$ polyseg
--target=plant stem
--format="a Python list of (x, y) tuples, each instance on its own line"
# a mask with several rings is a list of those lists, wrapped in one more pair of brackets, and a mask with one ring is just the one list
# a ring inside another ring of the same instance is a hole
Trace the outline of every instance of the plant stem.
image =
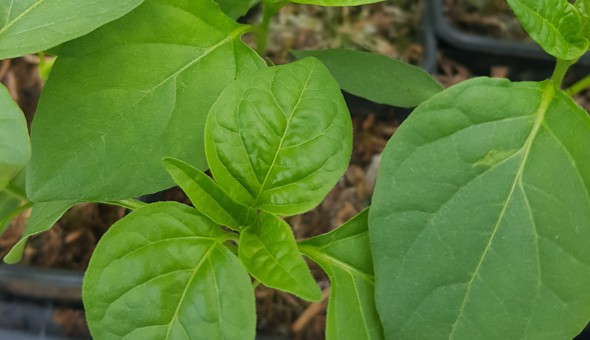
[(101, 203), (118, 206), (131, 210), (135, 210), (142, 207), (147, 205), (147, 203), (134, 199), (125, 199), (127, 200), (107, 201), (99, 202)]
[(6, 224), (28, 209), (33, 207), (33, 202), (27, 201), (27, 203), (17, 208), (9, 213), (4, 219), (0, 219), (0, 232), (3, 225)]
[(9, 183), (7, 187), (4, 190), (11, 195), (14, 196), (19, 199), (24, 201), (28, 201), (28, 199), (25, 192), (20, 188), (16, 187), (13, 183)]
[(285, 0), (263, 0), (263, 15), (262, 22), (254, 27), (257, 37), (257, 47), (256, 52), (262, 57), (265, 51), (268, 38), (268, 33), (271, 19), (280, 9), (289, 2)]
[(569, 96), (573, 96), (581, 92), (587, 88), (590, 87), (590, 74), (585, 77), (577, 82), (567, 89), (565, 91)]
[(570, 66), (576, 62), (576, 60), (565, 60), (557, 59), (556, 65), (553, 73), (551, 77), (551, 79), (554, 83), (556, 87), (561, 88), (563, 81), (568, 70)]

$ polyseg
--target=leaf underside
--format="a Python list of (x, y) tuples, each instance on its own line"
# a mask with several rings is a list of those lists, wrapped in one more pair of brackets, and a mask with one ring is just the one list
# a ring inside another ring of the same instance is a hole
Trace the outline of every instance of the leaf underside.
[(71, 200), (94, 201), (125, 199), (155, 192), (171, 186), (173, 182), (162, 166), (160, 161), (165, 157), (175, 157), (202, 169), (206, 167), (203, 142), (204, 123), (210, 107), (222, 90), (237, 77), (265, 67), (264, 62), (249, 48), (239, 40), (245, 29), (225, 16), (212, 1), (147, 0), (130, 14), (58, 49), (59, 55), (42, 95), (32, 128), (33, 157), (28, 173), (28, 194), (33, 201)]
[(218, 184), (231, 197), (246, 206), (281, 215), (291, 215), (304, 212), (316, 206), (344, 173), (350, 157), (352, 146), (352, 127), (350, 116), (338, 85), (323, 65), (315, 59), (309, 58), (297, 62), (260, 71), (237, 80), (226, 89), (215, 103), (208, 118), (205, 138), (207, 158), (212, 173)]
[(327, 49), (312, 51), (295, 51), (291, 52), (299, 59), (311, 56), (315, 57), (324, 63), (344, 91), (365, 98), (374, 102), (401, 107), (414, 107), (444, 89), (427, 73), (418, 67), (379, 54), (343, 49)]
[(485, 78), (467, 81), (440, 94), (418, 107), (390, 141), (384, 153), (369, 220), (376, 279), (376, 300), (387, 338), (412, 339), (418, 334), (424, 338), (467, 339), (570, 339), (579, 333), (590, 318), (590, 181), (590, 138), (590, 117), (552, 83), (513, 83)]
[(383, 339), (383, 331), (375, 305), (373, 267), (370, 250), (368, 231), (368, 211), (366, 210), (332, 232), (309, 239), (300, 244), (301, 251), (324, 269), (330, 278), (331, 288), (328, 307), (326, 329), (326, 339), (331, 340), (342, 340)]
[(167, 202), (152, 204), (138, 209), (111, 227), (98, 244), (84, 279), (83, 294), (88, 321), (93, 337), (99, 339), (254, 339), (255, 327), (254, 293), (248, 275), (238, 259), (223, 243), (227, 238), (217, 225), (191, 208), (177, 203)]

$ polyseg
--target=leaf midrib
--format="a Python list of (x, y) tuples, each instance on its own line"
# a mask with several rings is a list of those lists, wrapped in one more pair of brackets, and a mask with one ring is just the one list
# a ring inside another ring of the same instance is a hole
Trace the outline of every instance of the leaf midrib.
[[(81, 143), (79, 148), (74, 152), (69, 153), (71, 156), (56, 169), (55, 173), (61, 173), (63, 169), (67, 167), (83, 149), (93, 145), (99, 141), (103, 140), (105, 136), (109, 135), (113, 128), (118, 125), (117, 123), (128, 114), (143, 100), (164, 84), (174, 78), (212, 53), (217, 49), (234, 40), (241, 34), (248, 30), (248, 26), (240, 26), (229, 34), (222, 40), (210, 47), (206, 49), (196, 58), (170, 75), (150, 89), (142, 91), (144, 94), (133, 103), (128, 108), (124, 109), (122, 114), (113, 119), (111, 124), (100, 134), (100, 137), (86, 144)], [(41, 191), (46, 187), (52, 185), (52, 181), (46, 181), (35, 191), (39, 192)]]
[(488, 242), (472, 275), (467, 285), (463, 300), (459, 308), (459, 312), (453, 325), (448, 338), (452, 340), (460, 320), (462, 319), (464, 310), (472, 287), (476, 277), (478, 276), (487, 255), (491, 248), (497, 232), (505, 215), (517, 186), (522, 185), (522, 178), (532, 147), (534, 141), (542, 125), (548, 108), (555, 95), (555, 84), (551, 81), (547, 81), (544, 88), (541, 93), (541, 101), (539, 106), (533, 115), (535, 118), (531, 132), (527, 138), (522, 148), (523, 152), (522, 160), (516, 173), (511, 187), (505, 202), (490, 236)]
[[(290, 124), (293, 117), (307, 89), (313, 73), (315, 69), (315, 62), (312, 62), (312, 67), (300, 93), (297, 101), (293, 108), (293, 109), (287, 120), (286, 126), (274, 156), (273, 160), (270, 165), (263, 181), (259, 189), (255, 199), (255, 206), (258, 206), (259, 204), (260, 197), (265, 190), (266, 183), (270, 177), (270, 175), (276, 164), (279, 155), (281, 150), (288, 133)], [(273, 98), (276, 102), (276, 99), (273, 94)], [(281, 108), (280, 107), (277, 102), (277, 107)]]
[[(13, 20), (9, 22), (1, 29), (0, 30), (0, 38), (1, 38), (3, 34), (17, 22), (23, 18), (25, 16), (35, 9), (46, 0), (39, 0), (24, 11), (20, 14)], [(11, 2), (11, 6), (8, 15), (10, 15), (10, 14), (14, 0)]]
[(187, 294), (187, 292), (197, 274), (206, 261), (208, 261), (210, 256), (217, 246), (224, 242), (228, 238), (222, 236), (215, 241), (211, 245), (203, 255), (195, 267), (192, 274), (187, 283), (184, 289), (178, 302), (177, 307), (167, 327), (167, 331), (165, 339), (166, 340), (170, 339), (170, 334), (174, 321), (178, 319), (180, 308), (183, 304)]

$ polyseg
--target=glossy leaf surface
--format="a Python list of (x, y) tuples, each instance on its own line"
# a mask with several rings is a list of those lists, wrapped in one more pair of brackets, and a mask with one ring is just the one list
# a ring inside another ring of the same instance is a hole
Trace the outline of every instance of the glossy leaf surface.
[(261, 212), (255, 225), (247, 227), (240, 234), (239, 249), (239, 256), (247, 270), (258, 280), (266, 286), (282, 290), (291, 293), (309, 301), (319, 301), (322, 295), (304, 260), (299, 252), (294, 236), (290, 227), (285, 221), (274, 215)]
[(223, 243), (228, 237), (218, 226), (195, 210), (177, 203), (167, 202), (152, 204), (136, 210), (126, 217), (113, 225), (100, 241), (95, 251), (84, 281), (83, 294), (88, 321), (93, 337), (99, 339), (254, 339), (255, 327), (254, 293), (249, 277), (238, 259)]
[(376, 278), (376, 300), (387, 338), (414, 339), (417, 333), (424, 338), (465, 339), (573, 339), (590, 320), (590, 156), (590, 116), (551, 83), (511, 83), (506, 80), (481, 78), (464, 82), (436, 96), (419, 106), (392, 138), (384, 153), (371, 209), (369, 223)]
[(6, 187), (10, 181), (29, 161), (31, 152), (27, 124), (24, 115), (18, 106), (13, 100), (8, 91), (1, 83), (0, 85), (0, 192)]
[(179, 160), (168, 158), (164, 160), (164, 165), (175, 181), (183, 190), (187, 195), (197, 210), (198, 210), (216, 223), (235, 229), (250, 224), (250, 220), (254, 217), (254, 212), (242, 205), (236, 202), (225, 194), (209, 176), (197, 169)]
[(16, 57), (26, 54), (39, 52), (86, 34), (99, 27), (122, 16), (141, 4), (143, 0), (112, 0), (90, 1), (68, 0), (3, 0), (0, 4), (0, 59)]
[(384, 0), (293, 0), (294, 3), (307, 4), (325, 6), (354, 6), (367, 4), (381, 2)]
[(206, 137), (206, 152), (211, 171), (218, 184), (233, 198), (247, 206), (282, 215), (291, 215), (307, 211), (318, 204), (344, 173), (351, 154), (352, 130), (350, 116), (338, 85), (323, 65), (315, 59), (309, 58), (288, 65), (270, 68), (239, 79), (230, 85), (215, 103), (207, 120)]
[(215, 0), (219, 5), (224, 13), (226, 13), (229, 17), (233, 19), (237, 19), (241, 17), (247, 13), (250, 8), (261, 0)]
[(300, 248), (303, 253), (321, 266), (328, 275), (331, 283), (326, 330), (326, 339), (331, 340), (344, 340), (383, 339), (383, 331), (375, 305), (373, 267), (371, 256), (368, 229), (368, 211), (366, 210), (332, 232), (305, 241), (300, 244)]
[(401, 107), (414, 107), (444, 89), (430, 75), (418, 67), (379, 54), (343, 49), (326, 49), (328, 50), (304, 51), (297, 51), (291, 52), (299, 59), (311, 56), (317, 58), (328, 68), (343, 90), (352, 94), (365, 98), (374, 102)]
[(588, 48), (589, 43), (587, 38), (583, 35), (582, 20), (579, 11), (571, 4), (566, 0), (507, 0), (510, 6), (523, 25), (528, 34), (549, 54), (557, 58), (565, 60), (572, 60), (581, 56)]
[(4, 258), (4, 262), (10, 264), (14, 264), (21, 261), (25, 247), (29, 237), (39, 234), (48, 230), (72, 207), (78, 202), (75, 201), (57, 201), (53, 202), (46, 202), (38, 203), (34, 205), (26, 227), (22, 236), (18, 243), (14, 246)]
[(60, 56), (55, 63), (41, 98), (32, 131), (33, 157), (28, 174), (28, 194), (33, 201), (74, 199), (84, 201), (97, 201), (125, 199), (159, 191), (172, 185), (172, 180), (160, 163), (163, 157), (175, 157), (201, 168), (206, 168), (203, 143), (204, 122), (211, 105), (224, 88), (237, 77), (265, 66), (263, 61), (239, 39), (245, 29), (224, 15), (213, 1), (147, 0), (130, 14), (84, 37), (63, 46), (57, 52)]

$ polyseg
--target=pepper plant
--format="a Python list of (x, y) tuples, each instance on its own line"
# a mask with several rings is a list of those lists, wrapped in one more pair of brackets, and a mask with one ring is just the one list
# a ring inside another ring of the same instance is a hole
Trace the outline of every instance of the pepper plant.
[[(296, 51), (297, 62), (271, 67), (239, 38), (248, 31), (258, 34), (258, 52), (263, 52), (270, 18), (288, 1), (264, 0), (261, 24), (245, 26), (234, 21), (259, 1), (166, 0), (81, 2), (61, 0), (0, 1), (0, 59), (47, 50), (57, 56), (34, 118), (30, 143), (22, 114), (3, 86), (0, 91), (0, 223), (2, 229), (19, 213), (33, 207), (24, 236), (4, 259), (8, 263), (19, 262), (28, 237), (46, 230), (70, 207), (80, 202), (100, 202), (121, 205), (134, 211), (111, 227), (99, 242), (84, 278), (83, 297), (91, 334), (98, 339), (253, 339), (257, 330), (253, 287), (262, 284), (317, 302), (322, 295), (302, 255), (319, 264), (331, 281), (326, 330), (327, 339), (572, 339), (590, 318), (590, 117), (570, 97), (590, 83), (586, 78), (565, 92), (560, 89), (567, 69), (590, 47), (590, 2), (579, 0), (508, 0), (532, 38), (557, 59), (553, 78), (540, 82), (513, 83), (508, 80), (477, 78), (444, 90), (422, 70), (382, 56), (349, 50)], [(297, 215), (316, 207), (344, 173), (352, 150), (352, 123), (340, 89), (384, 104), (417, 108), (396, 133), (385, 149), (372, 206), (330, 233), (297, 242), (283, 216)], [(172, 202), (146, 204), (133, 199), (177, 184), (186, 192), (194, 207)], [(327, 6), (367, 4), (372, 0), (303, 0), (294, 2)]]

